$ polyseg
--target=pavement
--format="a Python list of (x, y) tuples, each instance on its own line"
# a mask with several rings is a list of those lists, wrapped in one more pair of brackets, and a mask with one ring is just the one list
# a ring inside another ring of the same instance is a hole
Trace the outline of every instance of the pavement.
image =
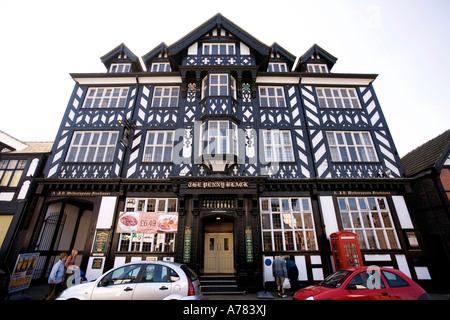
[[(32, 283), (30, 287), (23, 291), (14, 293), (8, 298), (11, 300), (43, 300), (43, 297), (48, 293), (49, 289), (49, 285), (46, 283)], [(222, 301), (227, 300), (242, 300), (246, 301), (257, 300), (261, 301), (286, 300), (292, 300), (292, 292), (288, 292), (286, 298), (282, 298), (277, 296), (275, 292), (271, 292), (273, 299), (261, 299), (257, 297), (257, 293), (248, 293), (244, 295), (204, 295), (204, 300), (218, 300)], [(429, 292), (429, 293), (433, 300), (450, 300), (450, 293), (438, 292)]]

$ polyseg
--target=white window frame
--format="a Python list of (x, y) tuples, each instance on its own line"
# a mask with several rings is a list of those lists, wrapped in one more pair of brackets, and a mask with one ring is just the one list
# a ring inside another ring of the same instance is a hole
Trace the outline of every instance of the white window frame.
[(263, 130), (264, 154), (266, 162), (293, 162), (295, 161), (293, 149), (292, 139), (290, 130), (283, 130), (274, 129), (270, 130)]
[(150, 72), (169, 72), (171, 71), (171, 67), (169, 62), (154, 62), (156, 63), (152, 63), (151, 67)]
[(173, 156), (174, 132), (173, 130), (166, 131), (158, 130), (151, 130), (147, 131), (144, 149), (143, 156), (143, 162), (172, 162)]
[[(174, 252), (175, 248), (176, 233), (157, 233), (153, 234), (131, 233), (119, 233), (119, 240), (117, 250), (119, 252)], [(177, 198), (126, 198), (125, 211), (130, 212), (158, 212), (164, 214), (178, 215), (177, 206), (178, 206), (178, 202)], [(169, 210), (169, 202), (175, 202), (175, 210)], [(170, 241), (170, 246), (174, 250), (167, 250), (167, 241)], [(122, 241), (129, 241), (125, 248), (123, 248)], [(149, 247), (149, 250), (144, 250), (144, 246)]]
[(326, 133), (331, 157), (333, 162), (379, 162), (370, 132), (366, 131), (327, 131)]
[(377, 250), (380, 249), (401, 249), (397, 234), (386, 197), (339, 197), (337, 199), (344, 230), (356, 233), (361, 249)]
[(330, 108), (361, 109), (361, 106), (358, 95), (355, 88), (349, 88), (327, 87), (317, 87), (316, 90), (319, 102), (319, 108)]
[(262, 235), (262, 245), (263, 251), (305, 251), (318, 250), (318, 246), (317, 237), (315, 229), (314, 216), (311, 203), (311, 199), (307, 197), (274, 197), (272, 198), (260, 198), (261, 225)]
[(116, 149), (119, 132), (117, 131), (75, 131), (73, 135), (72, 139), (66, 159), (66, 162), (86, 163), (93, 162), (113, 162)]
[(316, 64), (308, 63), (307, 65), (307, 69), (309, 73), (329, 73), (329, 72), (328, 68), (326, 64)]
[(270, 62), (268, 66), (267, 72), (288, 72), (287, 64), (283, 62)]
[(131, 63), (113, 63), (110, 66), (110, 68), (109, 72), (112, 73), (126, 73), (131, 71)]
[(233, 43), (204, 43), (202, 47), (202, 54), (205, 55), (236, 55), (236, 51), (235, 44)]
[[(209, 96), (227, 96), (231, 95), (234, 99), (237, 99), (236, 80), (234, 77), (226, 73), (215, 73), (207, 75), (203, 78), (202, 83), (202, 95), (201, 99), (207, 98), (207, 92)], [(216, 92), (212, 91), (216, 90)]]
[(178, 107), (179, 95), (180, 91), (178, 86), (155, 86), (154, 89), (153, 94), (152, 107)]
[(90, 87), (87, 93), (83, 104), (83, 108), (90, 108), (88, 109), (97, 108), (125, 108), (129, 89), (128, 87)]
[(233, 154), (238, 155), (238, 128), (236, 124), (232, 122), (232, 127), (230, 130), (230, 121), (216, 120), (209, 120), (208, 123), (208, 129), (206, 132), (206, 123), (203, 123), (201, 127), (201, 140), (202, 142), (201, 147), (200, 154), (206, 151), (207, 154), (219, 154), (223, 155), (228, 154)]
[(259, 86), (259, 92), (260, 106), (263, 107), (287, 107), (285, 97), (284, 91), (284, 87), (282, 86)]

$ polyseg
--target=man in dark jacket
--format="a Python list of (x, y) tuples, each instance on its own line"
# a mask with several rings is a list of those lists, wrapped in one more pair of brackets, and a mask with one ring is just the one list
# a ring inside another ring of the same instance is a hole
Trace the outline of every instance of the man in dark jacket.
[(288, 277), (291, 285), (291, 287), (294, 293), (300, 289), (300, 287), (298, 283), (298, 279), (299, 273), (298, 269), (294, 261), (291, 260), (289, 256), (285, 256)]

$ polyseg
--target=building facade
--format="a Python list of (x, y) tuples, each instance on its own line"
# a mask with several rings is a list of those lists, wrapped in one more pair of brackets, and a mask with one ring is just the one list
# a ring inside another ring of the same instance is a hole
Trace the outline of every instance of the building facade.
[(77, 263), (91, 280), (109, 268), (128, 261), (154, 259), (185, 262), (199, 274), (234, 274), (241, 288), (258, 290), (266, 282), (272, 282), (271, 261), (276, 255), (290, 255), (300, 269), (299, 280), (306, 284), (321, 280), (334, 270), (328, 235), (341, 229), (357, 233), (365, 264), (375, 264), (399, 268), (416, 280), (429, 282), (429, 275), (404, 198), (410, 189), (372, 84), (377, 75), (331, 73), (337, 59), (316, 44), (298, 59), (279, 45), (267, 46), (224, 17), (218, 14), (170, 46), (162, 43), (142, 57), (143, 64), (123, 43), (101, 58), (108, 72), (72, 74), (75, 85), (37, 192), (37, 199), (32, 218), (37, 228), (29, 233), (29, 251), (40, 252), (38, 277), (46, 274), (57, 253), (75, 248), (80, 251)]
[(5, 264), (11, 268), (13, 267), (21, 247), (14, 244), (23, 240), (30, 222), (26, 213), (33, 204), (32, 202), (36, 187), (35, 178), (42, 174), (48, 156), (49, 156), (52, 146), (52, 142), (22, 142), (5, 133), (0, 130), (0, 262)]

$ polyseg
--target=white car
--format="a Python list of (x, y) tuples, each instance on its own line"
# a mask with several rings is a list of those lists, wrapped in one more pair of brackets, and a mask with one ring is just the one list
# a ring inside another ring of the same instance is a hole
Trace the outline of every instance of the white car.
[(72, 299), (81, 300), (202, 300), (203, 296), (197, 276), (193, 271), (183, 264), (159, 261), (141, 261), (128, 263), (110, 270), (94, 281), (73, 286), (65, 290), (58, 296), (57, 300), (68, 300)]

